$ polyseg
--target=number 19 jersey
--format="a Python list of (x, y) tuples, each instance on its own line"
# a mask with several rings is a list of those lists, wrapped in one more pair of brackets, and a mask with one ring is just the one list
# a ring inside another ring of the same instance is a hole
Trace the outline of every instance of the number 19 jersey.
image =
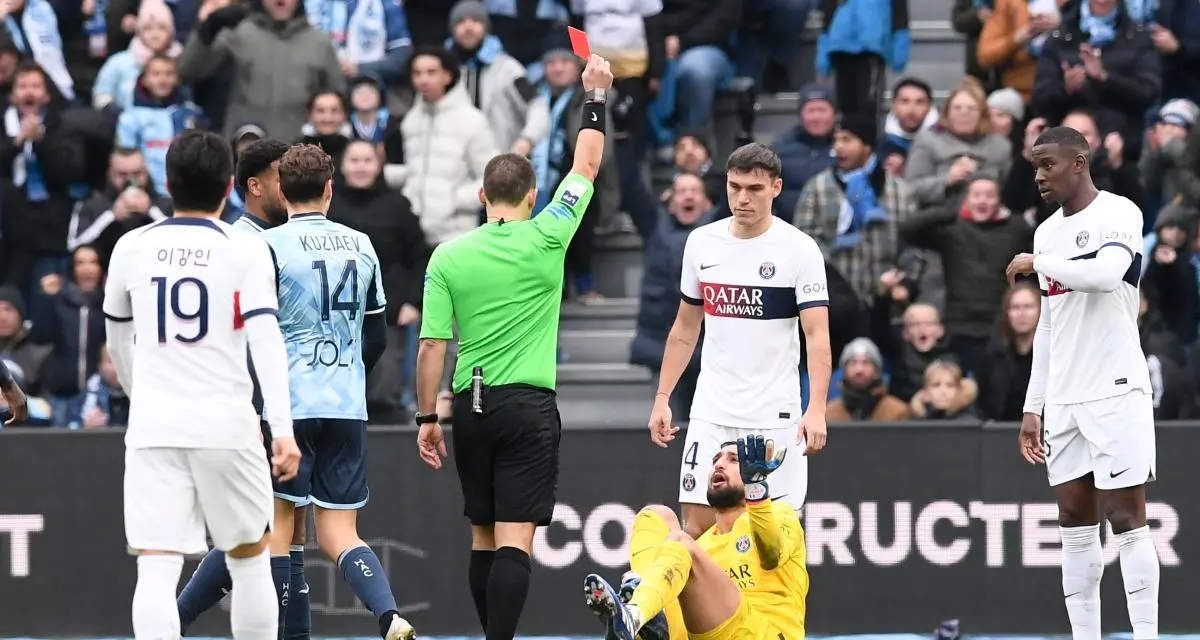
[(280, 321), (288, 353), (292, 416), (295, 420), (316, 418), (366, 420), (366, 372), (362, 357), (362, 328), (364, 315), (383, 313), (386, 307), (377, 256), (367, 236), (316, 213), (293, 215), (288, 223), (265, 231), (262, 235), (272, 249), (278, 278)]
[(277, 314), (274, 274), (269, 248), (259, 237), (239, 232), (217, 219), (170, 218), (126, 234), (115, 245), (106, 282), (103, 312), (110, 321), (134, 323), (135, 340), (132, 359), (132, 396), (126, 444), (129, 448), (164, 447), (226, 449), (259, 448), (259, 422), (251, 402), (252, 384), (247, 365), (247, 339), (243, 329), (245, 320), (259, 314)]

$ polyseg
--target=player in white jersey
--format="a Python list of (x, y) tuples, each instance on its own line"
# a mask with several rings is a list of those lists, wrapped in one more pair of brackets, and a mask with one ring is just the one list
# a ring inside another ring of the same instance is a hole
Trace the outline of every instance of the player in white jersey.
[(1064, 595), (1074, 640), (1097, 640), (1101, 637), (1100, 582), (1105, 561), (1098, 529), (1102, 514), (1109, 523), (1118, 543), (1121, 571), (1135, 640), (1158, 638), (1159, 562), (1146, 520), (1146, 483), (1154, 480), (1156, 455), (1151, 384), (1137, 326), (1143, 214), (1129, 199), (1096, 189), (1090, 174), (1089, 147), (1083, 135), (1065, 126), (1043, 132), (1031, 150), (1036, 183), (1043, 198), (1063, 205), (1035, 233), (1034, 254), (1018, 254), (1006, 269), (1010, 278), (1036, 272), (1044, 296), (1033, 348), (1033, 364), (1019, 437), (1020, 452), (1031, 464), (1045, 463), (1059, 508)]
[[(733, 217), (693, 230), (685, 246), (681, 283), (681, 304), (666, 343), (657, 393), (649, 424), (652, 441), (665, 448), (679, 429), (673, 426), (669, 398), (691, 358), (703, 323), (705, 330), (700, 372), (683, 451), (679, 493), (686, 532), (696, 538), (715, 523), (707, 496), (707, 481), (713, 460), (725, 444), (750, 435), (765, 435), (779, 446), (798, 446), (775, 474), (780, 499), (801, 508), (807, 491), (807, 458), (799, 453), (813, 454), (824, 447), (826, 438), (825, 407), (832, 365), (829, 339), (828, 296), (823, 255), (815, 241), (802, 231), (772, 215), (772, 202), (782, 189), (780, 158), (768, 147), (755, 143), (736, 149), (727, 162), (727, 191)], [(808, 411), (801, 416), (799, 367), (801, 350), (797, 320), (804, 332), (811, 389)]]
[(235, 639), (272, 640), (277, 634), (276, 595), (269, 564), (266, 534), (272, 519), (271, 472), (259, 439), (259, 422), (253, 406), (246, 354), (248, 343), (267, 404), (271, 407), (274, 472), (285, 478), (295, 475), (301, 457), (292, 432), (285, 346), (278, 326), (274, 271), (269, 249), (261, 238), (237, 232), (217, 219), (231, 185), (232, 161), (230, 147), (219, 135), (187, 131), (173, 142), (167, 154), (168, 188), (175, 204), (176, 216), (129, 233), (116, 243), (103, 299), (109, 348), (121, 385), (131, 397), (124, 482), (124, 515), (128, 546), (138, 554), (138, 579), (131, 608), (135, 638), (179, 638), (181, 626), (174, 599), (185, 555), (207, 552), (206, 527), (216, 547), (225, 551), (233, 587), (231, 625)]

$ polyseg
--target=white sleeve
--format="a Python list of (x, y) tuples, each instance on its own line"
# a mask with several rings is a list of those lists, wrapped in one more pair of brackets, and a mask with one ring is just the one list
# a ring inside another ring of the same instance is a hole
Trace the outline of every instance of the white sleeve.
[(1042, 290), (1041, 310), (1032, 348), (1032, 365), (1023, 412), (1041, 415), (1045, 402), (1045, 398), (1049, 374), (1051, 330), (1050, 307), (1047, 292)]
[(799, 252), (800, 267), (795, 286), (796, 303), (799, 311), (816, 306), (829, 306), (826, 271), (823, 253), (814, 240), (806, 236)]
[(259, 238), (247, 235), (250, 245), (245, 277), (239, 292), (239, 303), (255, 372), (261, 391), (267, 419), (273, 437), (293, 437), (292, 420), (290, 406), (291, 400), (288, 382), (288, 365), (286, 349), (278, 323), (278, 304), (275, 263), (269, 246)]
[(128, 264), (132, 257), (129, 253), (128, 246), (132, 240), (130, 235), (126, 235), (116, 243), (110, 260), (109, 269), (106, 279), (102, 310), (108, 321), (130, 323), (133, 317), (128, 281), (128, 274), (131, 270), (137, 271)]
[(278, 296), (276, 264), (270, 247), (263, 239), (246, 234), (245, 239), (248, 245), (246, 271), (239, 292), (239, 305), (242, 320), (245, 321), (258, 315), (267, 314), (278, 317)]
[(134, 334), (132, 303), (127, 280), (128, 273), (131, 269), (129, 262), (132, 258), (127, 248), (132, 239), (128, 234), (119, 241), (114, 248), (105, 284), (105, 290), (102, 308), (105, 317), (106, 339), (109, 353), (121, 385), (128, 396), (133, 397), (133, 381), (132, 377)]
[[(1102, 244), (1095, 254), (1071, 259), (1046, 254), (1036, 255), (1033, 266), (1037, 272), (1061, 284), (1068, 289), (1084, 292), (1110, 292), (1116, 289), (1127, 277), (1141, 251), (1142, 216), (1140, 210), (1130, 202), (1124, 200), (1120, 209), (1113, 212), (1100, 231)], [(1133, 275), (1140, 273), (1140, 265), (1136, 265)], [(1135, 278), (1131, 284), (1138, 286)]]
[(692, 231), (687, 238), (683, 255), (680, 288), (681, 299), (686, 303), (697, 306), (702, 305), (703, 301), (699, 277), (699, 266), (696, 261), (695, 248), (696, 233)]

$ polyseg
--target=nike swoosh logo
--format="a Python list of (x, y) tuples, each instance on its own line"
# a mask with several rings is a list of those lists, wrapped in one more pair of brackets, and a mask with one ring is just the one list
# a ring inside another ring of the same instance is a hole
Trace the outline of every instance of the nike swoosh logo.
[(592, 122), (596, 122), (598, 121), (598, 117), (597, 116), (595, 113), (591, 113), (591, 120)]
[(1114, 473), (1110, 471), (1110, 478), (1115, 478), (1121, 475), (1130, 470), (1131, 469), (1127, 468), (1119, 472)]
[(710, 264), (708, 265), (702, 265), (698, 268), (701, 270), (705, 270), (719, 265), (715, 264)]
[(298, 592), (298, 593), (303, 594), (308, 594), (309, 592), (309, 588), (307, 584), (306, 583)]
[(1149, 588), (1144, 586), (1138, 589), (1132, 591), (1128, 591), (1126, 595), (1133, 595), (1140, 592), (1144, 591)]
[(1072, 597), (1080, 594), (1082, 592), (1073, 592), (1075, 593), (1068, 594), (1064, 596), (1064, 599), (1068, 599)]

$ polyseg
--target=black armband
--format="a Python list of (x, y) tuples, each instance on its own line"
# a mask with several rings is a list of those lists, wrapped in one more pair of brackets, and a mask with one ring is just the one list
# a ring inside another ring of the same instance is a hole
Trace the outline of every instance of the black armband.
[(606, 109), (604, 103), (597, 103), (585, 102), (582, 109), (581, 130), (592, 130), (597, 131), (603, 134), (606, 132)]
[(0, 360), (0, 385), (6, 384), (12, 381), (11, 373), (3, 360)]

